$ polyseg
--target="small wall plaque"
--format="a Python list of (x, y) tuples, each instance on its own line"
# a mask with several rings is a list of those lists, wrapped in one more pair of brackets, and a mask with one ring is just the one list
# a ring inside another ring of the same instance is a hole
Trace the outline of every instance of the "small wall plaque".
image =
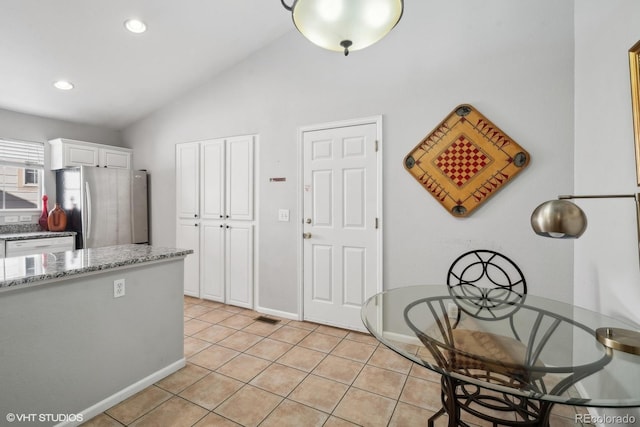
[(286, 178), (284, 177), (273, 177), (269, 179), (271, 183), (272, 182), (285, 182), (286, 180)]
[(407, 170), (448, 212), (457, 217), (466, 217), (488, 199), (526, 167), (529, 162), (529, 153), (470, 105), (463, 104), (457, 107), (404, 158), (404, 165)]

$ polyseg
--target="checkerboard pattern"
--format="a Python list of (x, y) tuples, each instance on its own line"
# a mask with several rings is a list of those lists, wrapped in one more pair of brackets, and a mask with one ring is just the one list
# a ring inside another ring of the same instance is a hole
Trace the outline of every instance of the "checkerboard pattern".
[(461, 188), (489, 163), (488, 157), (472, 142), (467, 139), (464, 135), (460, 135), (457, 139), (444, 150), (435, 160), (435, 165), (441, 170), (443, 174), (451, 179), (455, 183), (458, 188)]

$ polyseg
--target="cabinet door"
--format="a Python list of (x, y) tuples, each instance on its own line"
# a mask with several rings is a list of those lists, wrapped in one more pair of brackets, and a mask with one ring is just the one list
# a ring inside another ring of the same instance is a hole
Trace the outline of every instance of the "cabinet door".
[(225, 154), (225, 144), (223, 139), (202, 142), (200, 147), (201, 195), (201, 215), (203, 219), (223, 219), (225, 214), (224, 208), (225, 202)]
[(190, 296), (200, 298), (200, 254), (199, 237), (200, 235), (198, 223), (192, 220), (184, 220), (178, 222), (177, 226), (176, 241), (176, 247), (184, 249), (191, 249), (195, 252), (186, 256), (184, 263), (184, 294)]
[(198, 218), (199, 214), (199, 143), (185, 143), (176, 145), (176, 194), (177, 214), (178, 218), (187, 219), (191, 219)]
[(201, 226), (201, 272), (202, 298), (224, 302), (225, 292), (225, 231), (224, 224), (218, 221), (202, 221)]
[(99, 149), (95, 147), (89, 146), (65, 143), (63, 145), (63, 167), (86, 166), (99, 166)]
[(241, 136), (227, 139), (227, 172), (226, 195), (226, 214), (230, 220), (253, 220), (254, 156), (254, 136)]
[(114, 168), (127, 169), (131, 169), (131, 153), (127, 151), (122, 150), (108, 149), (100, 149), (100, 166), (103, 167)]
[(248, 308), (253, 308), (253, 225), (240, 223), (230, 223), (225, 226), (226, 237), (225, 254), (226, 303)]

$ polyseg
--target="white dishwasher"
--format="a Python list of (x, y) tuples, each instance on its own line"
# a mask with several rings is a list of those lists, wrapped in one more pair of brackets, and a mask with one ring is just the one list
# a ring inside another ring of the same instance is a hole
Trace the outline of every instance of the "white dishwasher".
[(6, 241), (5, 248), (5, 257), (21, 256), (35, 254), (50, 252), (59, 252), (73, 250), (75, 249), (75, 240), (73, 236), (63, 236), (61, 237), (39, 238), (32, 239), (16, 240)]

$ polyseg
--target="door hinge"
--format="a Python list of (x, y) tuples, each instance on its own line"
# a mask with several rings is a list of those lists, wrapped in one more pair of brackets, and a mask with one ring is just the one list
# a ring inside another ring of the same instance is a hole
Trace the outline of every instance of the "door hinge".
[(378, 229), (379, 227), (379, 218), (376, 217), (375, 220), (375, 229)]
[(379, 141), (377, 140), (375, 140), (375, 152), (378, 152), (379, 150)]

